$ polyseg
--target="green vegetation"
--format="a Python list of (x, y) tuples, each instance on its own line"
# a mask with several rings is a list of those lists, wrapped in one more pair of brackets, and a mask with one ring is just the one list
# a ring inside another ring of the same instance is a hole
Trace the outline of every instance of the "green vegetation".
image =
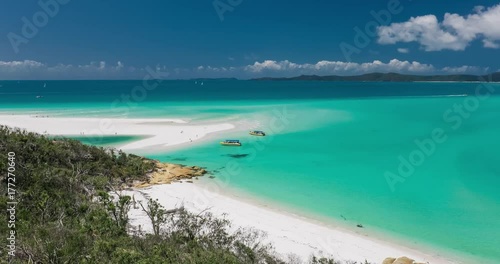
[[(152, 161), (141, 157), (98, 147), (84, 145), (75, 140), (67, 139), (54, 140), (37, 134), (0, 126), (0, 169), (2, 176), (1, 193), (6, 194), (7, 179), (5, 174), (10, 166), (8, 156), (8, 152), (15, 152), (15, 184), (17, 205), (16, 210), (16, 255), (10, 263), (278, 263), (292, 262), (280, 260), (274, 253), (271, 246), (261, 242), (263, 236), (259, 231), (241, 230), (229, 233), (230, 223), (225, 219), (216, 218), (210, 212), (194, 215), (181, 208), (166, 210), (156, 200), (150, 200), (147, 205), (141, 205), (150, 218), (154, 228), (154, 234), (128, 233), (128, 214), (132, 202), (129, 196), (112, 195), (116, 189), (134, 180), (143, 180), (146, 174), (155, 167)], [(3, 195), (0, 198), (0, 209), (6, 213), (7, 196)], [(311, 263), (334, 263), (333, 260), (312, 258)], [(1, 234), (9, 234), (10, 230), (6, 224), (0, 224)], [(5, 262), (8, 258), (7, 253), (2, 249), (1, 261)]]

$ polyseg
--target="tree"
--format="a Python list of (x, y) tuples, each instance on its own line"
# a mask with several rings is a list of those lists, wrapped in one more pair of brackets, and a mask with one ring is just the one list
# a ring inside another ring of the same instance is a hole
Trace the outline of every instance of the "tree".
[(167, 218), (166, 217), (167, 212), (164, 208), (158, 201), (158, 199), (154, 200), (150, 198), (148, 201), (147, 208), (143, 206), (142, 202), (139, 202), (140, 205), (142, 209), (147, 215), (151, 222), (153, 228), (153, 232), (157, 237), (160, 233), (160, 226), (165, 223)]

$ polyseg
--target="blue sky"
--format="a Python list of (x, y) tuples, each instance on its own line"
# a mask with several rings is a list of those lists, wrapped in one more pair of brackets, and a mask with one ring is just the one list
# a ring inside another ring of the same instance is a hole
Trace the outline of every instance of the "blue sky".
[[(298, 1), (230, 0), (191, 0), (175, 1), (145, 0), (141, 1), (95, 0), (78, 1), (70, 0), (2, 1), (0, 32), (0, 79), (105, 79), (142, 78), (147, 68), (168, 73), (170, 78), (219, 77), (247, 78), (265, 76), (292, 76), (300, 74), (345, 75), (390, 71), (415, 74), (484, 73), (500, 70), (500, 1), (433, 1), (402, 0)], [(379, 20), (373, 13), (380, 14)]]

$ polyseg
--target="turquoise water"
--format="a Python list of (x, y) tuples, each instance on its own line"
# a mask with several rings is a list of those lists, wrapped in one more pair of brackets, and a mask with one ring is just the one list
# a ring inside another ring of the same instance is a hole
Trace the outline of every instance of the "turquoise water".
[(72, 139), (77, 140), (85, 144), (107, 147), (118, 147), (123, 144), (139, 140), (146, 138), (147, 137), (139, 136), (94, 136), (96, 137), (90, 136), (74, 136), (70, 135), (72, 136), (64, 136), (64, 137)]
[[(351, 224), (362, 223), (365, 227), (388, 231), (415, 241), (475, 255), (499, 259), (500, 230), (498, 224), (500, 213), (498, 187), (500, 183), (500, 157), (497, 153), (500, 148), (500, 111), (498, 98), (486, 103), (455, 131), (441, 117), (447, 107), (460, 102), (463, 98), (392, 99), (333, 101), (314, 104), (307, 114), (302, 106), (299, 111), (303, 115), (312, 116), (307, 122), (315, 124), (314, 129), (306, 130), (301, 129), (303, 117), (296, 119), (283, 131), (264, 139), (246, 136), (238, 136), (246, 144), (240, 148), (226, 148), (218, 146), (216, 140), (195, 148), (182, 150), (156, 157), (167, 161), (171, 157), (179, 157), (190, 163), (224, 171), (224, 167), (233, 159), (240, 164), (241, 171), (235, 175), (226, 174), (220, 178), (236, 188), (317, 214), (338, 219), (347, 218)], [(411, 152), (418, 148), (414, 141), (429, 138), (434, 128), (443, 128), (449, 137), (446, 142), (436, 146), (435, 153), (427, 157), (421, 166), (415, 168), (415, 173), (396, 185), (392, 191), (384, 176), (387, 171), (397, 172), (399, 154), (408, 157)], [(344, 112), (328, 112), (326, 108)], [(327, 123), (320, 122), (329, 119)]]
[[(191, 82), (174, 81), (165, 83), (165, 89), (152, 96), (152, 99), (139, 102), (126, 115), (109, 107), (111, 99), (130, 88), (130, 84), (112, 83), (106, 91), (101, 90), (92, 97), (74, 98), (59, 87), (57, 97), (42, 103), (29, 102), (32, 99), (10, 94), (0, 97), (0, 111), (46, 113), (50, 115), (72, 115), (76, 116), (179, 117), (193, 120), (227, 120), (249, 128), (266, 130), (268, 137), (254, 137), (237, 131), (223, 137), (241, 139), (243, 147), (223, 147), (217, 143), (224, 138), (215, 138), (194, 146), (165, 153), (149, 153), (149, 157), (206, 167), (216, 172), (216, 180), (228, 183), (230, 188), (313, 215), (345, 222), (351, 226), (361, 222), (367, 230), (377, 230), (413, 242), (467, 255), (477, 259), (487, 259), (483, 262), (500, 263), (500, 97), (494, 96), (480, 100), (472, 96), (479, 84), (439, 83), (328, 83), (328, 82), (244, 82), (244, 81), (225, 81), (208, 85), (209, 88), (193, 88)], [(415, 164), (404, 168), (412, 172), (403, 175), (397, 171), (402, 159)], [(40, 93), (36, 88), (25, 88), (30, 95)], [(500, 91), (500, 84), (487, 86), (498, 93)], [(84, 87), (93, 87), (95, 83), (87, 83)], [(425, 142), (425, 148), (415, 142)], [(471, 95), (452, 97), (443, 95)], [(168, 84), (176, 88), (169, 91)], [(192, 89), (198, 89), (197, 93), (190, 93)], [(178, 87), (189, 87), (184, 91)]]

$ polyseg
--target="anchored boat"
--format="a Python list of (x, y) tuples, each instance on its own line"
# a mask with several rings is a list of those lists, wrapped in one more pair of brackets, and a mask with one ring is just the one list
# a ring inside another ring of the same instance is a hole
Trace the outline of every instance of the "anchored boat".
[(242, 145), (239, 140), (226, 140), (219, 143), (222, 145), (227, 146), (240, 146)]
[(249, 134), (255, 136), (264, 136), (266, 135), (265, 132), (261, 131), (250, 131)]

